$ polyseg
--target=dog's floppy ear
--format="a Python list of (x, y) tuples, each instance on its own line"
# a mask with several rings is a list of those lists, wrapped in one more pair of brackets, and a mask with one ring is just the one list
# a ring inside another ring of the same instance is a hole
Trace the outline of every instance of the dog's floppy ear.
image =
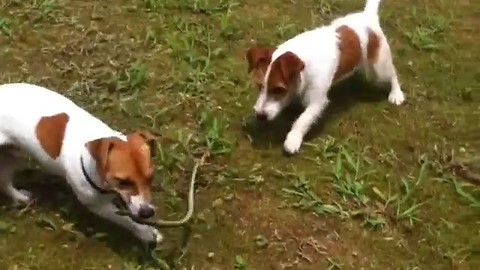
[(145, 144), (149, 147), (150, 157), (154, 158), (155, 154), (157, 145), (156, 143), (157, 141), (157, 137), (151, 133), (147, 131), (141, 130), (143, 131), (138, 131), (131, 134), (127, 136), (128, 140), (132, 142), (136, 143), (138, 139), (142, 140), (141, 144)]
[(149, 132), (147, 131), (143, 131), (139, 132), (139, 134), (143, 138), (150, 149), (150, 153), (151, 157), (154, 157), (156, 153), (156, 149), (157, 143), (156, 145), (157, 139), (157, 137)]
[(277, 90), (281, 89), (285, 90), (289, 89), (292, 82), (294, 82), (304, 68), (305, 66), (304, 62), (295, 54), (291, 52), (286, 52), (278, 57), (272, 64), (270, 74), (267, 83), (267, 90), (272, 91), (278, 92)]
[(145, 131), (137, 131), (127, 135), (127, 142), (131, 150), (132, 157), (136, 162), (140, 169), (144, 175), (152, 175), (153, 171), (153, 166), (152, 162), (155, 155), (156, 143), (157, 137), (149, 132)]
[(286, 80), (286, 81), (287, 86), (293, 78), (299, 75), (300, 72), (304, 69), (305, 65), (303, 61), (295, 54), (291, 52), (286, 52), (286, 53), (280, 56), (277, 60), (279, 62), (281, 71), (284, 79)]
[(261, 84), (263, 80), (266, 73), (267, 68), (271, 61), (272, 55), (276, 48), (270, 47), (258, 47), (254, 46), (249, 48), (246, 53), (246, 58), (248, 62), (248, 73), (253, 71), (252, 76), (253, 81), (258, 84)]
[(85, 147), (86, 146), (92, 156), (95, 160), (97, 164), (97, 168), (100, 169), (102, 174), (106, 171), (108, 164), (109, 156), (115, 145), (115, 144), (112, 138), (99, 138), (101, 139), (94, 140), (86, 143)]
[(248, 62), (248, 72), (250, 72), (260, 66), (268, 66), (271, 61), (271, 59), (272, 55), (275, 50), (275, 48), (269, 47), (259, 47), (255, 46), (249, 48), (246, 53), (246, 57)]

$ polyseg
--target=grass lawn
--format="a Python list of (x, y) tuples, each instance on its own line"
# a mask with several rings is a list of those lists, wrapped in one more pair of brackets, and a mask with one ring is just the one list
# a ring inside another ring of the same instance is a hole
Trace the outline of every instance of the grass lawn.
[(161, 218), (172, 219), (183, 216), (189, 176), (198, 153), (208, 151), (209, 156), (199, 175), (194, 218), (188, 228), (164, 229), (165, 241), (150, 259), (130, 234), (94, 216), (78, 204), (63, 181), (47, 175), (30, 161), (18, 175), (17, 184), (35, 192), (36, 204), (24, 209), (15, 209), (3, 198), (0, 210), (0, 269), (12, 270), (101, 269), (145, 270), (162, 268), (169, 263), (171, 269), (239, 270), (322, 269), (480, 269), (480, 187), (464, 179), (465, 172), (480, 174), (480, 166), (470, 162), (480, 158), (480, 48), (478, 44), (479, 2), (464, 0), (384, 0), (380, 8), (382, 25), (391, 45), (395, 63), (407, 101), (399, 107), (387, 103), (387, 94), (373, 89), (359, 77), (344, 82), (332, 91), (332, 106), (295, 157), (285, 158), (281, 150), (291, 119), (287, 116), (265, 128), (251, 119), (257, 91), (251, 84), (245, 57), (246, 49), (255, 42), (266, 45), (277, 44), (304, 30), (323, 24), (338, 16), (363, 8), (364, 0), (117, 0), (0, 0), (0, 83), (28, 81), (57, 90), (117, 129), (124, 131), (147, 128), (161, 135), (156, 162), (158, 168), (154, 196)]

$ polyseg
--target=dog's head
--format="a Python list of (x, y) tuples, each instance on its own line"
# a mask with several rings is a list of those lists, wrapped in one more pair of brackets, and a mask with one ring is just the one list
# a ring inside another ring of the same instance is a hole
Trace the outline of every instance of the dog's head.
[(147, 132), (135, 132), (127, 135), (126, 141), (114, 137), (98, 139), (87, 143), (86, 146), (93, 158), (95, 159), (97, 172), (104, 182), (105, 186), (119, 194), (132, 214), (141, 218), (149, 218), (155, 214), (155, 209), (151, 203), (151, 188), (155, 170), (152, 160), (155, 153), (156, 143), (156, 138), (151, 134)]
[(291, 52), (286, 52), (271, 60), (276, 49), (269, 47), (252, 47), (247, 50), (246, 56), (248, 63), (248, 72), (252, 74), (252, 79), (260, 91), (254, 107), (255, 114), (259, 120), (273, 120), (289, 103), (294, 95), (294, 90), (298, 85), (300, 77), (300, 72), (304, 69), (305, 65), (303, 61), (295, 54)]

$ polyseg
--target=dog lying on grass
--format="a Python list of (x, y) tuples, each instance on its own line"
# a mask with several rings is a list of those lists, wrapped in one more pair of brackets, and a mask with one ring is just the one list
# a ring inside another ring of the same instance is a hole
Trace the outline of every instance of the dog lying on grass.
[[(156, 138), (148, 132), (138, 131), (126, 135), (114, 130), (104, 123), (60, 94), (39, 86), (22, 83), (0, 84), (0, 190), (16, 203), (29, 203), (32, 195), (26, 191), (16, 189), (12, 183), (14, 171), (21, 161), (22, 153), (29, 154), (51, 173), (65, 178), (79, 200), (92, 212), (129, 230), (150, 247), (160, 242), (163, 238), (154, 225), (178, 226), (187, 222), (193, 211), (193, 190), (196, 167), (190, 185), (188, 211), (184, 218), (178, 221), (159, 221), (155, 223), (143, 221), (155, 215), (155, 209), (151, 202), (151, 189), (155, 169), (152, 160), (156, 146)], [(113, 203), (113, 198), (120, 198), (125, 209), (121, 210)]]

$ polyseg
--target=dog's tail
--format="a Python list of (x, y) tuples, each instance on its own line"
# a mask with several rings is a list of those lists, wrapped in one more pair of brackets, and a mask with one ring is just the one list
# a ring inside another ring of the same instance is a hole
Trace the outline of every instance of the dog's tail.
[(374, 15), (378, 15), (378, 11), (381, 0), (366, 0), (366, 4), (364, 10), (364, 12), (370, 14)]

